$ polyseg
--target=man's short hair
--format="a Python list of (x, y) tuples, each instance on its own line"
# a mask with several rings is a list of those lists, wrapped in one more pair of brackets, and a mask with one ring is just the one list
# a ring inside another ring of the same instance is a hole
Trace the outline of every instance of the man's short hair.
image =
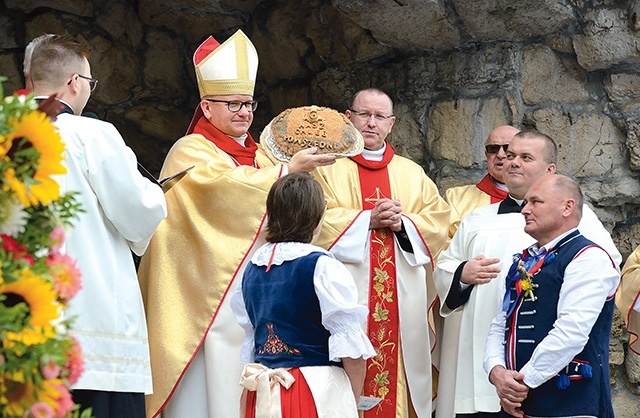
[(321, 187), (312, 177), (309, 173), (301, 172), (283, 176), (274, 183), (268, 194), (266, 205), (268, 219), (266, 241), (271, 242), (295, 242), (310, 243), (313, 238), (313, 232), (322, 219), (325, 208), (324, 194)]
[(576, 212), (581, 220), (584, 201), (583, 194), (581, 188), (577, 182), (572, 179), (568, 177), (563, 175), (555, 174), (553, 177), (553, 184), (554, 188), (560, 192), (563, 198), (572, 198), (575, 202)]
[(545, 162), (549, 164), (556, 164), (557, 160), (557, 146), (554, 140), (549, 136), (540, 132), (531, 130), (524, 130), (514, 135), (514, 138), (518, 137), (524, 139), (539, 139), (544, 141), (544, 145), (543, 156)]
[(35, 38), (26, 46), (25, 50), (25, 54), (23, 64), (23, 72), (26, 77), (30, 76), (31, 60), (33, 52), (37, 45), (39, 45), (42, 41), (56, 35), (52, 34), (45, 34)]
[(69, 36), (65, 35), (42, 35), (40, 40), (35, 44), (30, 54), (30, 67), (29, 72), (34, 84), (40, 83), (44, 83), (52, 87), (57, 87), (63, 85), (75, 73), (83, 70), (84, 59), (88, 59), (91, 47), (87, 44), (81, 43)]
[(393, 107), (394, 105), (390, 95), (386, 93), (386, 92), (379, 88), (374, 87), (370, 87), (370, 88), (363, 89), (356, 92), (352, 98), (350, 103), (349, 104), (349, 109), (353, 109), (354, 104), (356, 99), (358, 95), (364, 92), (368, 92), (375, 93), (386, 96), (389, 100), (391, 104), (391, 108), (393, 113)]

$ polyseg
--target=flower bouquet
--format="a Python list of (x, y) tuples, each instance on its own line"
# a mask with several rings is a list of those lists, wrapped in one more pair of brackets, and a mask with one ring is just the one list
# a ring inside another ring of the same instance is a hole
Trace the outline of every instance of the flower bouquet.
[(80, 273), (74, 260), (62, 252), (66, 229), (70, 228), (75, 215), (80, 209), (71, 194), (62, 195), (54, 176), (64, 174), (66, 170), (63, 165), (64, 144), (44, 109), (55, 104), (53, 100), (38, 104), (31, 95), (4, 96), (0, 78), (0, 343), (0, 417), (89, 417), (92, 411), (80, 412), (73, 402), (68, 387), (77, 381), (83, 370), (82, 352), (78, 342), (68, 334), (72, 319), (64, 318), (64, 311), (69, 301), (81, 288)]

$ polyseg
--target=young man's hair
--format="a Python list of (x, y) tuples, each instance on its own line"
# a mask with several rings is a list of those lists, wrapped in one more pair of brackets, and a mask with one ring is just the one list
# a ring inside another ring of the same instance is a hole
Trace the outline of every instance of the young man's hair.
[(524, 139), (539, 139), (544, 141), (544, 145), (543, 156), (545, 162), (549, 164), (556, 164), (558, 151), (557, 150), (557, 146), (554, 140), (549, 136), (540, 132), (531, 130), (524, 130), (514, 135), (514, 138), (517, 137)]
[(83, 71), (85, 61), (88, 57), (90, 52), (90, 45), (81, 43), (69, 36), (65, 35), (42, 35), (40, 40), (35, 43), (31, 52), (30, 66), (29, 73), (34, 84), (43, 83), (50, 87), (58, 87), (69, 81), (74, 73), (79, 73)]
[(35, 38), (26, 46), (25, 50), (25, 54), (23, 62), (23, 72), (26, 77), (30, 77), (31, 62), (33, 51), (41, 42), (48, 38), (55, 36), (57, 36), (53, 34), (45, 34)]
[(324, 213), (325, 207), (324, 194), (320, 185), (306, 172), (285, 175), (275, 182), (271, 188), (268, 195), (266, 205), (268, 219), (266, 240), (273, 243), (278, 242), (295, 242), (310, 243), (313, 238), (313, 232), (320, 222)]

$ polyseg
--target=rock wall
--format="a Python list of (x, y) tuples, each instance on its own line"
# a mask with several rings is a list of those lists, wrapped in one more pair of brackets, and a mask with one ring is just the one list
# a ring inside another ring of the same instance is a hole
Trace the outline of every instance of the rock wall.
[[(9, 76), (4, 88), (10, 92), (24, 84), (21, 74), (24, 45), (34, 37), (46, 32), (67, 33), (85, 40), (94, 47), (91, 58), (93, 76), (101, 80), (87, 108), (115, 124), (143, 163), (157, 174), (170, 145), (184, 133), (198, 100), (191, 57), (196, 47), (210, 34), (223, 41), (240, 27), (252, 39), (261, 57), (255, 98), (260, 101), (252, 130), (255, 138), (270, 119), (286, 108), (314, 103), (344, 110), (351, 96), (361, 87), (376, 86), (387, 90), (395, 100), (398, 120), (391, 140), (398, 152), (420, 163), (442, 189), (479, 180), (486, 168), (482, 148), (490, 129), (504, 123), (545, 132), (558, 142), (560, 154), (558, 170), (579, 180), (589, 202), (609, 229), (625, 258), (640, 242), (640, 95), (640, 0), (482, 0), (304, 0), (297, 2), (282, 0), (169, 0), (165, 1), (145, 0), (4, 0), (0, 5), (0, 73)], [(625, 352), (627, 337), (618, 315), (613, 326), (611, 347), (617, 416), (639, 416), (640, 356)]]

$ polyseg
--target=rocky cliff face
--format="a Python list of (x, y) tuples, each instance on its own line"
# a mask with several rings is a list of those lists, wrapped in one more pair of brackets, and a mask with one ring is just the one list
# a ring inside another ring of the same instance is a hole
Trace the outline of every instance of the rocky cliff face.
[[(47, 32), (66, 33), (83, 38), (94, 47), (91, 59), (93, 74), (101, 82), (87, 108), (115, 124), (145, 165), (157, 173), (171, 144), (184, 133), (198, 100), (191, 57), (198, 44), (210, 34), (223, 41), (240, 27), (253, 41), (261, 58), (255, 97), (261, 102), (251, 131), (256, 138), (269, 120), (287, 107), (316, 104), (344, 110), (351, 96), (360, 88), (374, 86), (387, 90), (395, 100), (397, 120), (391, 141), (398, 152), (420, 163), (442, 189), (479, 180), (485, 169), (483, 143), (490, 130), (501, 123), (537, 129), (555, 138), (560, 148), (559, 171), (579, 180), (589, 202), (611, 232), (625, 258), (640, 242), (640, 51), (640, 0), (490, 0), (480, 1), (458, 0), (232, 0), (222, 1), (188, 0), (111, 0), (5, 0), (0, 5), (0, 74), (8, 75), (7, 92), (22, 86), (21, 68), (24, 46), (34, 37)], [(625, 407), (617, 405), (618, 416), (639, 416), (639, 398), (624, 391), (624, 382), (636, 394), (640, 383), (640, 358), (624, 354), (625, 335), (618, 316), (612, 336), (612, 359), (615, 366), (617, 402), (628, 401)]]

